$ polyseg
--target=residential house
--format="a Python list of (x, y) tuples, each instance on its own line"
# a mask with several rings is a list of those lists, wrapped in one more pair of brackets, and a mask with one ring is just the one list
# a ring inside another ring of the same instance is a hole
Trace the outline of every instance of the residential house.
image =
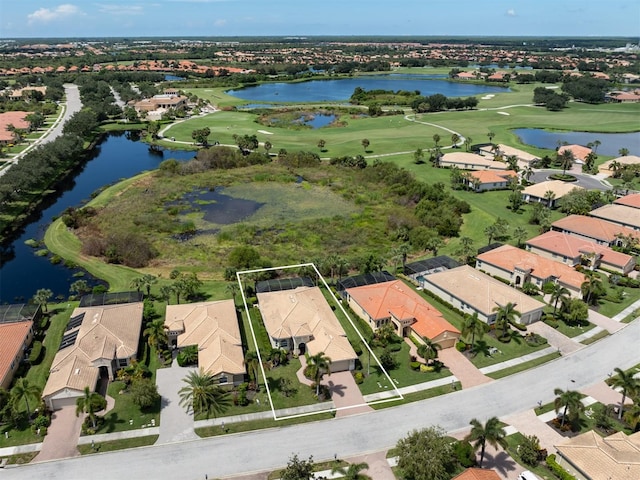
[(552, 223), (551, 230), (562, 232), (580, 237), (597, 243), (601, 245), (611, 246), (621, 244), (617, 236), (631, 236), (640, 240), (640, 232), (634, 230), (612, 222), (589, 216), (577, 215), (570, 215)]
[(568, 289), (572, 296), (581, 298), (581, 286), (586, 280), (585, 276), (570, 266), (518, 248), (510, 245), (504, 245), (495, 249), (477, 256), (476, 268), (508, 281), (517, 288), (528, 282), (535, 284), (539, 289), (547, 282), (555, 282)]
[(410, 287), (400, 280), (393, 281), (351, 288), (346, 290), (348, 304), (355, 313), (366, 322), (373, 331), (388, 323), (393, 324), (397, 334), (402, 337), (409, 336), (420, 342), (426, 338), (438, 344), (443, 348), (453, 347), (459, 338), (461, 332), (448, 322), (441, 313)]
[(614, 168), (622, 168), (634, 165), (640, 166), (640, 156), (634, 155), (625, 155), (607, 161), (598, 166), (598, 170), (600, 174), (613, 175), (615, 172)]
[(312, 356), (322, 352), (331, 359), (331, 370), (336, 372), (354, 369), (357, 356), (337, 318), (318, 287), (304, 287), (287, 290), (257, 293), (258, 304), (262, 317), (273, 348), (280, 348), (303, 355), (307, 352)]
[(637, 209), (640, 209), (640, 192), (635, 194), (630, 194), (617, 199), (612, 203), (616, 204), (623, 205)]
[(50, 410), (56, 410), (66, 406), (74, 406), (77, 398), (82, 396), (86, 386), (95, 391), (99, 379), (113, 379), (118, 369), (126, 367), (136, 358), (141, 331), (143, 306), (142, 302), (77, 308), (73, 311), (63, 335), (62, 341), (52, 363), (49, 377), (43, 391), (43, 398)]
[(0, 388), (9, 389), (15, 373), (18, 369), (33, 338), (33, 321), (29, 320), (20, 320), (6, 323), (0, 323)]
[(605, 95), (605, 101), (613, 103), (635, 103), (640, 102), (640, 90), (637, 89), (633, 91), (612, 91)]
[(452, 480), (501, 480), (501, 477), (493, 470), (479, 468), (473, 467), (474, 468), (469, 468), (453, 478)]
[(30, 122), (26, 120), (26, 116), (27, 116), (34, 112), (16, 111), (10, 111), (8, 112), (0, 113), (0, 143), (5, 145), (14, 143), (14, 134), (9, 129), (11, 125), (17, 129), (28, 130), (30, 127)]
[(444, 167), (456, 167), (465, 170), (499, 170), (503, 171), (508, 169), (508, 165), (504, 163), (491, 160), (477, 154), (466, 152), (445, 153), (440, 159), (439, 166)]
[(562, 155), (566, 151), (571, 151), (575, 159), (576, 163), (585, 163), (587, 156), (593, 151), (589, 148), (581, 145), (573, 144), (571, 145), (565, 145), (561, 146), (558, 150), (558, 155)]
[(198, 350), (198, 366), (204, 371), (216, 377), (220, 384), (237, 385), (244, 382), (246, 370), (244, 363), (244, 356), (237, 314), (234, 300), (227, 300), (187, 304), (167, 305), (166, 310), (165, 325), (168, 327), (169, 344), (181, 349), (190, 346), (196, 346)]
[(465, 179), (467, 187), (477, 192), (492, 190), (507, 189), (511, 180), (515, 178), (517, 180), (517, 173), (512, 170), (501, 171), (491, 170), (482, 170), (480, 171), (473, 171), (468, 173)]
[[(540, 160), (538, 156), (531, 154), (530, 153), (504, 144), (497, 144), (497, 151), (505, 158), (511, 156), (516, 157), (518, 161), (528, 165), (532, 162)], [(491, 143), (480, 147), (479, 151), (484, 154), (490, 155), (494, 155), (496, 151)]]
[(550, 208), (557, 207), (560, 199), (571, 192), (575, 189), (582, 189), (582, 188), (571, 183), (558, 180), (550, 180), (531, 185), (525, 188), (522, 192), (523, 200), (528, 203), (541, 203)]
[(521, 313), (520, 322), (524, 324), (529, 324), (540, 319), (545, 305), (537, 300), (510, 286), (484, 273), (467, 265), (464, 265), (456, 268), (432, 274), (424, 277), (424, 288), (463, 312), (467, 314), (477, 313), (479, 318), (486, 323), (493, 324), (496, 319), (496, 308), (511, 303), (516, 305), (516, 309)]
[(590, 269), (606, 268), (626, 275), (633, 270), (636, 264), (635, 257), (614, 250), (606, 246), (575, 236), (555, 231), (549, 231), (526, 241), (526, 249), (531, 252), (555, 261), (564, 263), (570, 266), (584, 265)]
[(29, 86), (25, 87), (12, 90), (8, 95), (9, 99), (14, 101), (21, 100), (26, 92), (33, 91), (41, 93), (42, 95), (46, 95), (47, 87), (45, 86)]
[(156, 95), (148, 99), (144, 99), (134, 103), (133, 106), (138, 113), (143, 112), (148, 112), (158, 110), (166, 110), (171, 108), (176, 109), (186, 105), (187, 101), (187, 97), (168, 94), (162, 94), (160, 95)]
[(405, 265), (404, 272), (410, 280), (417, 284), (420, 288), (424, 288), (424, 277), (430, 274), (443, 271), (454, 268), (459, 267), (461, 264), (452, 258), (444, 255), (441, 255), (436, 257), (425, 259), (410, 263)]
[(636, 480), (640, 478), (640, 431), (627, 436), (624, 432), (618, 432), (603, 438), (596, 431), (591, 430), (569, 439), (565, 443), (555, 446), (557, 453), (557, 460), (560, 465), (578, 480)]
[(589, 215), (597, 218), (621, 225), (636, 231), (640, 231), (640, 213), (637, 208), (635, 208), (625, 205), (613, 203), (615, 204), (608, 204), (591, 211)]

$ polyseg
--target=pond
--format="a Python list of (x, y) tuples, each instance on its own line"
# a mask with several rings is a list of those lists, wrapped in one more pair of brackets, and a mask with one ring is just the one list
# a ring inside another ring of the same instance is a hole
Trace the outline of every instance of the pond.
[(297, 124), (298, 123), (310, 126), (314, 129), (320, 128), (331, 124), (335, 119), (336, 121), (337, 116), (333, 114), (317, 114), (302, 116), (297, 120)]
[(208, 222), (220, 225), (228, 225), (240, 222), (258, 211), (265, 204), (259, 202), (230, 196), (223, 193), (224, 187), (217, 187), (213, 190), (205, 191), (199, 190), (195, 190), (184, 196), (180, 201), (169, 204), (174, 205), (188, 203), (190, 207), (191, 211), (204, 211), (203, 219)]
[(182, 81), (187, 80), (183, 77), (172, 75), (168, 74), (166, 75), (165, 76), (165, 81)]
[(447, 75), (428, 75), (390, 74), (328, 80), (315, 80), (297, 83), (267, 83), (235, 90), (228, 90), (226, 93), (232, 96), (250, 101), (279, 102), (345, 102), (350, 98), (357, 86), (367, 90), (392, 90), (419, 91), (425, 96), (439, 93), (449, 97), (463, 97), (493, 93), (498, 93), (510, 91), (505, 87), (446, 81)]
[(589, 143), (593, 143), (597, 140), (601, 142), (597, 149), (598, 154), (610, 156), (619, 156), (618, 151), (622, 148), (627, 148), (631, 155), (640, 155), (640, 132), (622, 133), (601, 133), (565, 131), (567, 132), (550, 131), (539, 129), (516, 129), (512, 131), (520, 138), (521, 142), (527, 144), (540, 148), (555, 150), (563, 141), (569, 144), (577, 144), (585, 146)]
[(133, 176), (146, 170), (156, 169), (163, 160), (170, 158), (181, 160), (191, 159), (195, 154), (191, 151), (167, 150), (153, 153), (144, 142), (139, 141), (136, 134), (118, 132), (110, 134), (94, 149), (92, 157), (65, 184), (60, 186), (56, 195), (49, 198), (45, 206), (10, 244), (3, 246), (0, 267), (0, 303), (27, 302), (39, 288), (50, 288), (57, 295), (69, 296), (69, 285), (79, 279), (87, 280), (89, 284), (97, 284), (88, 275), (82, 276), (81, 269), (70, 269), (60, 264), (54, 266), (47, 257), (39, 257), (34, 254), (36, 250), (24, 244), (27, 239), (42, 239), (48, 225), (68, 207), (81, 205), (90, 199), (92, 194), (102, 187)]

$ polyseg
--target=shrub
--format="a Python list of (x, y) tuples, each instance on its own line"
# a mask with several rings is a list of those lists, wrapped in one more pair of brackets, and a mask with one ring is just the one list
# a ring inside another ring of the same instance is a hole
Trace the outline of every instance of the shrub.
[(388, 345), (388, 347), (389, 351), (393, 352), (397, 352), (401, 350), (402, 346), (402, 344), (396, 343), (392, 343)]
[(157, 385), (151, 379), (145, 378), (137, 379), (133, 381), (130, 387), (130, 392), (133, 403), (143, 409), (153, 406), (160, 398), (157, 388)]
[(557, 329), (559, 325), (558, 321), (557, 321), (550, 316), (548, 316), (544, 319), (544, 323), (555, 329)]
[(62, 260), (60, 256), (53, 254), (50, 258), (50, 263), (56, 265), (56, 264), (60, 264)]
[(421, 364), (419, 369), (421, 373), (427, 373), (432, 372), (436, 369), (432, 366), (428, 366), (424, 364)]
[(33, 365), (37, 365), (40, 361), (42, 356), (43, 348), (44, 348), (42, 342), (38, 341), (34, 341), (33, 343), (31, 352), (29, 356), (29, 362)]
[(466, 343), (462, 341), (458, 341), (456, 344), (456, 349), (461, 352), (462, 352), (466, 351), (467, 347), (467, 345)]
[(459, 441), (454, 444), (454, 452), (456, 457), (462, 466), (466, 468), (473, 467), (476, 463), (475, 452), (472, 446), (469, 442), (465, 441)]
[(421, 363), (417, 361), (413, 361), (410, 363), (410, 367), (414, 370), (419, 370), (422, 364), (423, 363)]
[(547, 282), (543, 284), (542, 289), (543, 293), (546, 294), (550, 294), (553, 292), (554, 288), (554, 282)]
[(36, 248), (40, 246), (40, 242), (38, 240), (34, 239), (29, 239), (24, 242), (25, 244), (26, 245), (33, 248)]
[(511, 325), (515, 327), (517, 330), (522, 331), (527, 331), (527, 326), (518, 322), (513, 322)]
[(48, 255), (49, 253), (50, 252), (46, 249), (40, 249), (35, 252), (36, 257), (37, 256), (40, 257), (44, 257)]
[(364, 381), (364, 374), (361, 372), (355, 372), (353, 373), (354, 379), (356, 384), (362, 384)]
[(575, 480), (575, 477), (567, 472), (567, 471), (555, 461), (556, 455), (551, 453), (546, 459), (546, 463), (556, 476), (562, 480)]

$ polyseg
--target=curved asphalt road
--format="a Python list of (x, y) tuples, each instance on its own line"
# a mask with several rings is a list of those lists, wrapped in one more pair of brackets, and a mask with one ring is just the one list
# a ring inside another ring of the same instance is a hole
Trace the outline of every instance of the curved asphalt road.
[[(611, 189), (611, 187), (606, 185), (599, 179), (592, 175), (577, 173), (572, 171), (568, 173), (579, 179), (571, 184), (582, 187), (589, 190), (595, 190), (606, 191)], [(538, 183), (549, 180), (549, 175), (561, 173), (559, 170), (548, 169), (546, 170), (536, 170), (530, 179), (531, 182)]]
[(473, 417), (483, 421), (492, 416), (503, 416), (534, 408), (539, 400), (544, 403), (552, 401), (554, 388), (577, 390), (601, 381), (616, 367), (628, 368), (640, 362), (640, 351), (637, 347), (640, 336), (640, 320), (636, 320), (614, 334), (571, 354), (536, 368), (483, 385), (422, 401), (363, 414), (329, 420), (198, 440), (106, 453), (4, 469), (0, 474), (0, 479), (25, 480), (44, 478), (71, 480), (89, 478), (93, 480), (118, 478), (191, 479), (217, 478), (247, 472), (275, 469), (284, 466), (293, 452), (305, 458), (312, 454), (317, 461), (333, 458), (334, 454), (347, 458), (367, 452), (379, 451), (391, 447), (410, 430), (437, 424), (450, 432), (466, 428)]

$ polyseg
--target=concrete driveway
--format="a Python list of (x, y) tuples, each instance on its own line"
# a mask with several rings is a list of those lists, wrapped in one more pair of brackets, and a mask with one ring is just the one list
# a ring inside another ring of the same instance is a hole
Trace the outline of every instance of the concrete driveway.
[(179, 367), (175, 358), (170, 368), (158, 369), (156, 375), (156, 382), (158, 387), (158, 391), (161, 396), (161, 407), (159, 437), (155, 444), (171, 443), (199, 439), (194, 430), (194, 420), (192, 411), (187, 412), (186, 409), (179, 405), (180, 398), (178, 392), (185, 384), (183, 380), (189, 372), (197, 370), (194, 367), (188, 368)]
[(455, 375), (461, 383), (463, 389), (472, 387), (486, 383), (491, 382), (491, 378), (486, 376), (477, 368), (460, 352), (455, 348), (447, 348), (439, 351), (438, 356), (439, 360), (443, 362), (453, 375)]
[(32, 462), (39, 462), (51, 460), (56, 460), (71, 457), (80, 456), (76, 447), (80, 436), (82, 423), (85, 415), (76, 416), (76, 406), (68, 406), (53, 412), (51, 424), (45, 437), (40, 452)]
[(325, 375), (322, 383), (327, 385), (331, 393), (331, 398), (337, 410), (336, 417), (368, 412), (374, 410), (367, 405), (350, 371), (344, 371), (333, 373), (329, 376)]

